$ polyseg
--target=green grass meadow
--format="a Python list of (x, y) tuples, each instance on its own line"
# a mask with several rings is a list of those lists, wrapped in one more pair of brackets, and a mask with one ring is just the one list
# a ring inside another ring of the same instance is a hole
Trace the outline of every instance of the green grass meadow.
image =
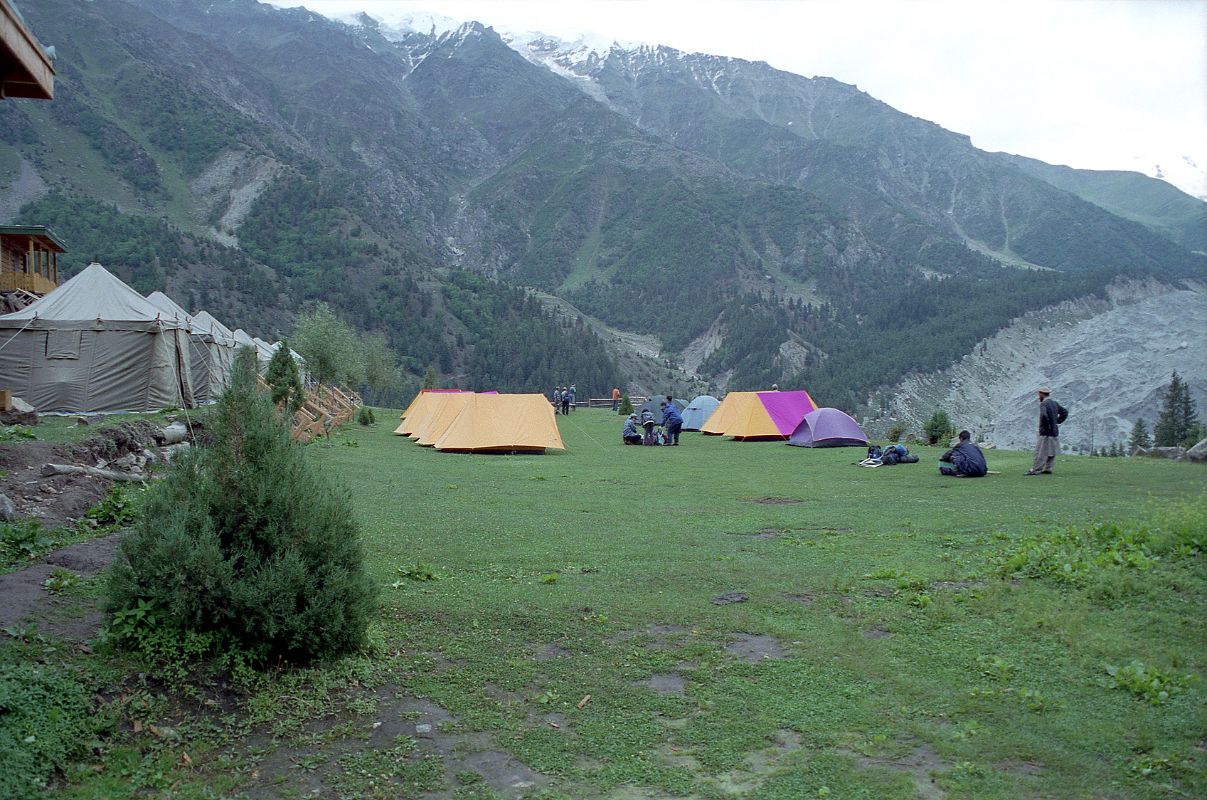
[[(1061, 456), (1054, 476), (1026, 477), (1027, 453), (988, 452), (992, 476), (977, 481), (939, 477), (936, 448), (919, 448), (920, 464), (860, 469), (858, 448), (814, 450), (685, 434), (680, 448), (623, 447), (618, 416), (582, 409), (558, 420), (568, 451), (539, 457), (443, 454), (391, 434), (398, 412), (380, 412), (373, 427), (349, 427), (309, 450), (328, 472), (351, 488), (381, 606), (370, 654), (324, 667), (251, 679), (237, 699), (216, 703), (151, 682), (128, 693), (146, 706), (114, 710), (113, 745), (91, 765), (69, 769), (61, 796), (285, 797), (626, 798), (1201, 798), (1207, 791), (1207, 710), (1201, 678), (1207, 670), (1207, 580), (1201, 552), (1184, 546), (1147, 560), (1113, 544), (1051, 577), (1014, 577), (999, 567), (1011, 555), (1066, 529), (1116, 521), (1123, 531), (1193, 530), (1207, 519), (1207, 472), (1196, 464)], [(104, 652), (68, 659), (96, 684), (133, 667)], [(474, 755), (483, 751), (527, 781), (492, 775)], [(131, 732), (135, 718), (172, 728), (174, 739)], [(713, 600), (737, 591), (748, 599), (721, 605)], [(431, 741), (413, 726), (434, 719)]]

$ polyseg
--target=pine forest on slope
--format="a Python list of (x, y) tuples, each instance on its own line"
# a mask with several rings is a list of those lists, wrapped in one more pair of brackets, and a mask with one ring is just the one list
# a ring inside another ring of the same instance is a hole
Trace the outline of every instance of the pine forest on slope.
[[(587, 55), (562, 52), (552, 41), (509, 45), (478, 23), (439, 36), (343, 25), (299, 9), (280, 10), (246, 0), (201, 4), (181, 0), (44, 0), (26, 10), (30, 25), (59, 51), (57, 97), (51, 104), (0, 103), (0, 160), (37, 173), (19, 221), (50, 225), (71, 244), (70, 267), (98, 258), (145, 292), (155, 288), (269, 335), (288, 332), (295, 309), (323, 299), (361, 329), (384, 332), (414, 378), (432, 364), (448, 382), (479, 388), (539, 390), (572, 380), (593, 396), (628, 376), (630, 358), (615, 359), (593, 331), (601, 327), (656, 337), (663, 367), (698, 353), (698, 372), (720, 390), (799, 382), (825, 403), (853, 408), (907, 372), (942, 369), (1021, 314), (1061, 301), (1102, 293), (1118, 277), (1173, 281), (1206, 275), (1207, 206), (1160, 182), (1072, 170), (978, 150), (964, 137), (899, 112), (840, 81), (781, 73), (764, 64), (649, 47)], [(569, 301), (586, 319), (560, 316), (524, 293), (523, 286)]]

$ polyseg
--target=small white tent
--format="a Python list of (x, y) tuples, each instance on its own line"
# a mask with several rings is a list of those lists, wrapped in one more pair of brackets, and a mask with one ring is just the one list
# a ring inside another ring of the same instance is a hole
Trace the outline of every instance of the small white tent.
[(199, 404), (215, 402), (228, 385), (234, 350), (233, 346), (221, 343), (211, 329), (196, 320), (164, 293), (157, 291), (147, 296), (147, 300), (172, 318), (187, 323), (189, 328), (191, 376), (195, 400)]
[(169, 316), (95, 262), (50, 293), (20, 311), (0, 317), (0, 383), (40, 411), (77, 413), (156, 410), (167, 407), (194, 406), (187, 324)]

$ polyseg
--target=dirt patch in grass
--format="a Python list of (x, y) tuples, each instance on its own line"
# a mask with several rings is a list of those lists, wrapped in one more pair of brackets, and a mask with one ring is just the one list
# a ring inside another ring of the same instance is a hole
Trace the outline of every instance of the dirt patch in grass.
[(812, 604), (817, 598), (817, 593), (810, 591), (801, 591), (803, 592), (781, 593), (780, 596), (787, 600), (804, 605)]
[(645, 681), (639, 683), (659, 694), (683, 695), (685, 691), (686, 681), (684, 677), (676, 672), (667, 674), (655, 674)]
[(749, 502), (767, 505), (783, 505), (800, 504), (802, 500), (794, 498), (771, 496), (763, 496), (761, 497), (748, 498)]
[(879, 639), (891, 637), (893, 634), (886, 629), (878, 626), (863, 630), (863, 637), (871, 639)]
[(624, 631), (615, 635), (608, 640), (613, 643), (621, 643), (640, 638), (648, 639), (643, 646), (645, 650), (671, 650), (683, 645), (677, 640), (684, 635), (690, 634), (691, 629), (685, 626), (672, 624), (651, 624), (642, 629)]
[(122, 534), (117, 534), (72, 545), (50, 553), (40, 562), (17, 572), (0, 576), (0, 628), (33, 624), (43, 632), (71, 641), (84, 641), (96, 635), (102, 622), (102, 614), (93, 606), (86, 607), (82, 615), (67, 614), (67, 607), (77, 601), (48, 593), (42, 583), (57, 569), (67, 569), (85, 578), (92, 577), (107, 566), (116, 555)]
[(737, 634), (733, 641), (724, 647), (725, 651), (746, 663), (760, 663), (767, 660), (783, 660), (786, 656), (778, 641), (771, 635)]
[(1037, 775), (1043, 773), (1046, 767), (1043, 764), (1035, 762), (1006, 760), (995, 765), (997, 769), (1013, 775), (1022, 776), (1028, 776)]
[[(430, 701), (400, 693), (395, 687), (385, 686), (376, 691), (378, 706), (372, 714), (345, 713), (313, 721), (287, 743), (279, 744), (264, 735), (250, 737), (236, 747), (241, 752), (266, 751), (252, 768), (250, 783), (242, 787), (247, 796), (261, 798), (292, 796), (338, 797), (358, 791), (357, 781), (370, 781), (379, 793), (383, 788), (397, 796), (453, 797), (456, 785), (473, 782), (508, 800), (522, 798), (551, 781), (510, 754), (497, 748), (489, 732), (450, 732), (459, 718)], [(550, 713), (536, 717), (552, 727), (569, 728), (569, 722), (562, 714)]]
[(555, 643), (551, 643), (546, 645), (534, 654), (533, 659), (538, 662), (544, 662), (565, 657), (571, 654), (569, 650)]
[(933, 779), (930, 773), (946, 771), (950, 766), (933, 748), (930, 744), (923, 742), (915, 747), (908, 754), (895, 758), (884, 758), (861, 756), (858, 760), (860, 766), (867, 767), (874, 766), (891, 770), (910, 773), (913, 777), (918, 797), (924, 800), (942, 800), (946, 795)]

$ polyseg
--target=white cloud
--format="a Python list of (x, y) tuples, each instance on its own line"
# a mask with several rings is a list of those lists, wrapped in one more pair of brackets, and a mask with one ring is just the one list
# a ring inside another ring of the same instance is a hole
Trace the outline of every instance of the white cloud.
[[(1136, 170), (1151, 174), (1159, 163), (1167, 180), (1200, 197), (1207, 197), (1207, 0), (767, 0), (308, 0), (271, 0), (275, 5), (302, 5), (332, 17), (362, 11), (386, 21), (423, 11), (462, 20), (476, 19), (501, 31), (539, 31), (571, 39), (588, 32), (609, 39), (663, 44), (680, 49), (766, 61), (775, 67), (807, 76), (826, 75), (855, 85), (901, 110), (971, 136), (975, 145), (1082, 168)], [(1184, 157), (1204, 167), (1190, 167)]]

